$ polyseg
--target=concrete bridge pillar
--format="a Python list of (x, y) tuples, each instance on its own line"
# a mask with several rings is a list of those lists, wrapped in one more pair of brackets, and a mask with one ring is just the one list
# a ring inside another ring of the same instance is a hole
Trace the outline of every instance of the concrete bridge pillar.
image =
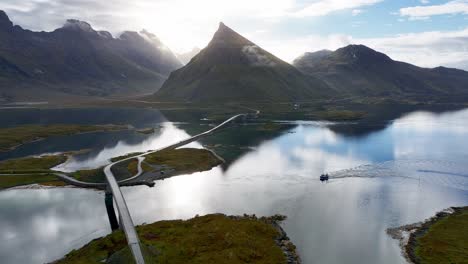
[(110, 224), (112, 231), (117, 230), (119, 227), (119, 223), (116, 216), (113, 203), (113, 196), (111, 191), (107, 190), (106, 189), (105, 196), (105, 203), (108, 216)]

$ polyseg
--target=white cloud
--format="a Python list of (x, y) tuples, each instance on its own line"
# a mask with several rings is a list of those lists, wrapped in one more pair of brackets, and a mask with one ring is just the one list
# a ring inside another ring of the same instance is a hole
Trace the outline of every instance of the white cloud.
[(356, 16), (363, 13), (364, 11), (360, 9), (353, 9), (352, 11), (352, 15), (355, 16)]
[(265, 48), (281, 58), (290, 62), (305, 52), (326, 49), (334, 50), (341, 47), (351, 44), (363, 44), (388, 55), (393, 59), (403, 61), (423, 67), (434, 67), (442, 65), (452, 67), (456, 67), (468, 70), (468, 27), (462, 30), (441, 32), (443, 31), (436, 31), (406, 34), (401, 34), (388, 37), (376, 38), (354, 38), (349, 35), (330, 35), (326, 36), (312, 35), (300, 38), (279, 41), (275, 40), (259, 43)]
[(244, 46), (242, 49), (243, 52), (247, 57), (252, 65), (257, 66), (262, 66), (273, 67), (277, 64), (271, 60), (270, 59), (266, 54), (262, 54), (259, 47), (255, 45), (250, 45), (248, 46)]
[(50, 31), (62, 25), (67, 18), (74, 18), (90, 22), (95, 29), (111, 31), (115, 35), (124, 30), (133, 30), (138, 31), (144, 28), (154, 33), (172, 50), (179, 53), (190, 51), (193, 46), (203, 47), (207, 44), (220, 21), (225, 22), (236, 29), (249, 28), (242, 33), (258, 37), (254, 29), (263, 28), (270, 28), (274, 25), (292, 18), (323, 16), (336, 11), (345, 10), (357, 10), (361, 7), (375, 4), (384, 0), (314, 0), (305, 2), (297, 0), (199, 0), (195, 1), (191, 0), (109, 0), (105, 1), (85, 0), (0, 0), (0, 9), (5, 10), (15, 23), (29, 29)]
[(382, 38), (354, 39), (355, 43), (361, 43), (377, 49), (390, 55), (393, 59), (400, 60), (425, 67), (433, 67), (443, 65), (448, 66), (452, 66), (457, 64), (461, 65), (468, 60), (468, 27), (462, 30), (441, 32), (443, 31), (436, 31), (407, 34), (402, 34), (391, 37)]
[[(262, 47), (283, 59), (290, 62), (304, 52), (325, 49), (336, 49), (352, 43), (361, 43), (386, 53), (393, 58), (422, 66), (446, 65), (467, 68), (468, 48), (468, 35), (467, 30), (444, 32), (427, 32), (392, 36), (383, 38), (373, 38), (357, 39), (345, 34), (295, 36), (278, 34), (275, 30), (277, 25), (283, 27), (292, 21), (306, 17), (322, 16), (339, 11), (345, 11), (349, 14), (359, 14), (365, 7), (379, 3), (384, 0), (311, 0), (306, 3), (296, 0), (239, 0), (235, 1), (211, 0), (132, 0), (110, 0), (106, 1), (84, 0), (0, 0), (0, 9), (4, 9), (15, 23), (33, 30), (52, 30), (62, 25), (67, 18), (75, 18), (90, 22), (94, 28), (108, 30), (115, 34), (125, 29), (140, 31), (143, 27), (154, 33), (172, 50), (179, 53), (191, 50), (194, 46), (203, 47), (208, 43), (216, 29), (219, 22), (223, 21)], [(427, 19), (434, 15), (445, 14), (468, 13), (468, 0), (453, 0), (441, 5), (427, 5), (400, 9), (398, 21), (402, 22), (413, 19)], [(350, 25), (355, 27), (363, 24), (358, 21)]]
[(440, 15), (457, 14), (468, 14), (468, 0), (453, 0), (455, 1), (450, 1), (444, 4), (437, 5), (419, 6), (401, 8), (399, 12), (401, 16), (409, 17), (409, 18), (414, 20), (418, 18), (426, 18), (432, 16)]
[(84, 0), (26, 0), (22, 1), (12, 0), (0, 0), (0, 10), (5, 10), (14, 22), (28, 29), (50, 31), (62, 25), (69, 18), (75, 18), (89, 22), (96, 29), (108, 30), (115, 34), (125, 30), (133, 30), (138, 31), (144, 28), (154, 33), (173, 50), (177, 52), (189, 51), (194, 46), (204, 47), (221, 21), (227, 22), (228, 25), (237, 24), (239, 20), (247, 20), (257, 28), (269, 28), (270, 23), (275, 23), (297, 7), (295, 0), (242, 0), (232, 1), (210, 0), (131, 0), (112, 0), (106, 1)]
[(347, 0), (322, 0), (320, 1), (316, 1), (306, 6), (300, 10), (293, 13), (294, 16), (302, 17), (319, 16), (323, 16), (333, 12), (350, 9), (354, 9), (360, 7), (373, 5), (383, 1), (384, 0), (351, 0), (353, 1)]
[(275, 38), (264, 40), (257, 41), (257, 43), (263, 48), (284, 60), (290, 62), (304, 53), (310, 51), (315, 51), (323, 49), (327, 49), (334, 50), (352, 43), (352, 37), (348, 35), (340, 34), (333, 34), (328, 36), (316, 35), (310, 35), (302, 37), (293, 38), (287, 39), (279, 39)]
[(423, 4), (428, 4), (431, 2), (428, 0), (421, 0), (419, 1)]

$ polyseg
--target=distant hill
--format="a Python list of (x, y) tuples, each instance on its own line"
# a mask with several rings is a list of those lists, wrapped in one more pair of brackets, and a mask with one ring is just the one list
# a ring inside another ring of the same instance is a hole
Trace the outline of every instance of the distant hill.
[(195, 47), (190, 51), (185, 53), (181, 53), (177, 54), (177, 56), (181, 62), (185, 65), (190, 62), (190, 60), (198, 54), (201, 50), (200, 48)]
[(319, 50), (321, 51), (311, 52), (307, 52), (305, 53), (301, 56), (293, 61), (293, 65), (298, 68), (304, 68), (312, 66), (318, 62), (322, 59), (333, 53), (333, 51), (329, 50)]
[(378, 96), (394, 98), (409, 97), (419, 99), (431, 99), (441, 101), (462, 101), (468, 99), (468, 72), (460, 70), (441, 67), (431, 69), (418, 67), (410, 64), (393, 60), (386, 55), (362, 45), (350, 45), (332, 52), (307, 53), (294, 61), (294, 65), (304, 73), (324, 81), (333, 89), (343, 96)]
[(330, 95), (330, 89), (322, 82), (312, 77), (308, 77), (289, 64), (276, 57), (221, 23), (210, 43), (184, 67), (171, 73), (170, 77), (156, 93), (153, 98), (158, 101), (209, 102), (241, 102), (266, 101), (271, 102), (304, 101), (315, 99), (324, 98)]
[(127, 31), (115, 38), (108, 32), (94, 30), (88, 23), (77, 20), (67, 20), (64, 26), (51, 32), (33, 32), (12, 24), (5, 12), (0, 11), (0, 100), (45, 100), (73, 95), (86, 96), (103, 96), (136, 95), (149, 93), (160, 87), (170, 72), (182, 66), (173, 53), (154, 35), (146, 31), (136, 32)]

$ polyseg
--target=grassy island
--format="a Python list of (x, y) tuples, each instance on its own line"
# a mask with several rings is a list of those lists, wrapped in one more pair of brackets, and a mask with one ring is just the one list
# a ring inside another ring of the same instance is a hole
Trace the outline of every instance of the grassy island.
[(27, 125), (8, 128), (0, 128), (0, 151), (9, 151), (23, 144), (44, 139), (48, 137), (55, 136), (73, 135), (74, 134), (94, 132), (107, 131), (114, 131), (127, 129), (127, 126), (119, 125), (78, 125), (59, 124), (55, 125)]
[[(232, 217), (219, 214), (213, 214), (194, 218), (187, 220), (181, 220), (161, 221), (136, 227), (144, 249), (144, 253), (148, 263), (170, 263), (175, 264), (198, 263), (202, 264), (213, 263), (223, 263), (227, 264), (244, 263), (273, 264), (287, 263), (288, 258), (293, 263), (298, 263), (298, 258), (295, 252), (295, 247), (289, 240), (277, 223), (285, 218), (278, 216), (267, 218), (258, 218), (254, 216)], [(105, 237), (94, 240), (80, 249), (72, 251), (63, 258), (55, 263), (66, 263), (70, 264), (87, 263), (132, 263), (132, 256), (126, 245), (125, 236), (121, 231), (117, 231)]]
[(35, 183), (43, 185), (62, 186), (66, 184), (59, 180), (56, 176), (52, 174), (52, 168), (66, 161), (68, 157), (65, 155), (46, 155), (48, 156), (30, 157), (0, 161), (0, 190), (3, 189), (22, 185), (35, 184)]
[(425, 221), (394, 228), (387, 229), (387, 233), (393, 238), (399, 240), (405, 257), (410, 263), (419, 264), (468, 264), (468, 207), (453, 207), (438, 213), (433, 217)]
[[(209, 170), (223, 163), (223, 160), (211, 151), (205, 149), (184, 148), (180, 149), (170, 149), (157, 152), (143, 156), (146, 157), (141, 164), (142, 173), (136, 180), (151, 182), (155, 180), (159, 180), (185, 174), (189, 174)], [(136, 175), (138, 171), (138, 159), (131, 159), (117, 164), (112, 167), (112, 170), (115, 176), (119, 179), (124, 179)], [(113, 158), (112, 160), (118, 161), (129, 156), (125, 154), (125, 156)]]
[(411, 235), (410, 240), (406, 248), (408, 255), (414, 263), (429, 264), (457, 264), (468, 263), (468, 207), (462, 208), (451, 208), (455, 211), (452, 213), (438, 213), (436, 217), (425, 223), (414, 233)]
[[(142, 164), (143, 174), (139, 180), (148, 181), (152, 181), (180, 175), (209, 170), (223, 162), (219, 157), (209, 150), (203, 149), (184, 148), (167, 150), (147, 155)], [(67, 184), (55, 176), (52, 168), (66, 161), (69, 154), (50, 155), (34, 157), (29, 157), (0, 161), (0, 190), (17, 186), (33, 184), (39, 184), (49, 186), (63, 186)], [(104, 183), (106, 179), (102, 167), (97, 169), (81, 170), (67, 174), (81, 181), (97, 183)], [(117, 180), (122, 180), (134, 176), (137, 172), (137, 159), (131, 159), (115, 165), (112, 169)], [(126, 154), (128, 155), (112, 158), (111, 161), (117, 161), (140, 153)]]
[(212, 168), (221, 164), (223, 162), (214, 153), (205, 149), (183, 148), (177, 149), (166, 150), (147, 155), (145, 161), (150, 165), (142, 168), (146, 171), (151, 170), (150, 166), (152, 165), (162, 165), (169, 169), (175, 170), (178, 174), (184, 174), (208, 170)]

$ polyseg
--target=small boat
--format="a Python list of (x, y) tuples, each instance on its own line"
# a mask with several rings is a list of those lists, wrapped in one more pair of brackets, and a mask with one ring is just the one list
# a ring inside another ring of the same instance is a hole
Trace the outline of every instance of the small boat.
[(329, 175), (327, 174), (322, 174), (320, 177), (320, 181), (324, 182), (322, 181), (328, 181), (329, 179)]

